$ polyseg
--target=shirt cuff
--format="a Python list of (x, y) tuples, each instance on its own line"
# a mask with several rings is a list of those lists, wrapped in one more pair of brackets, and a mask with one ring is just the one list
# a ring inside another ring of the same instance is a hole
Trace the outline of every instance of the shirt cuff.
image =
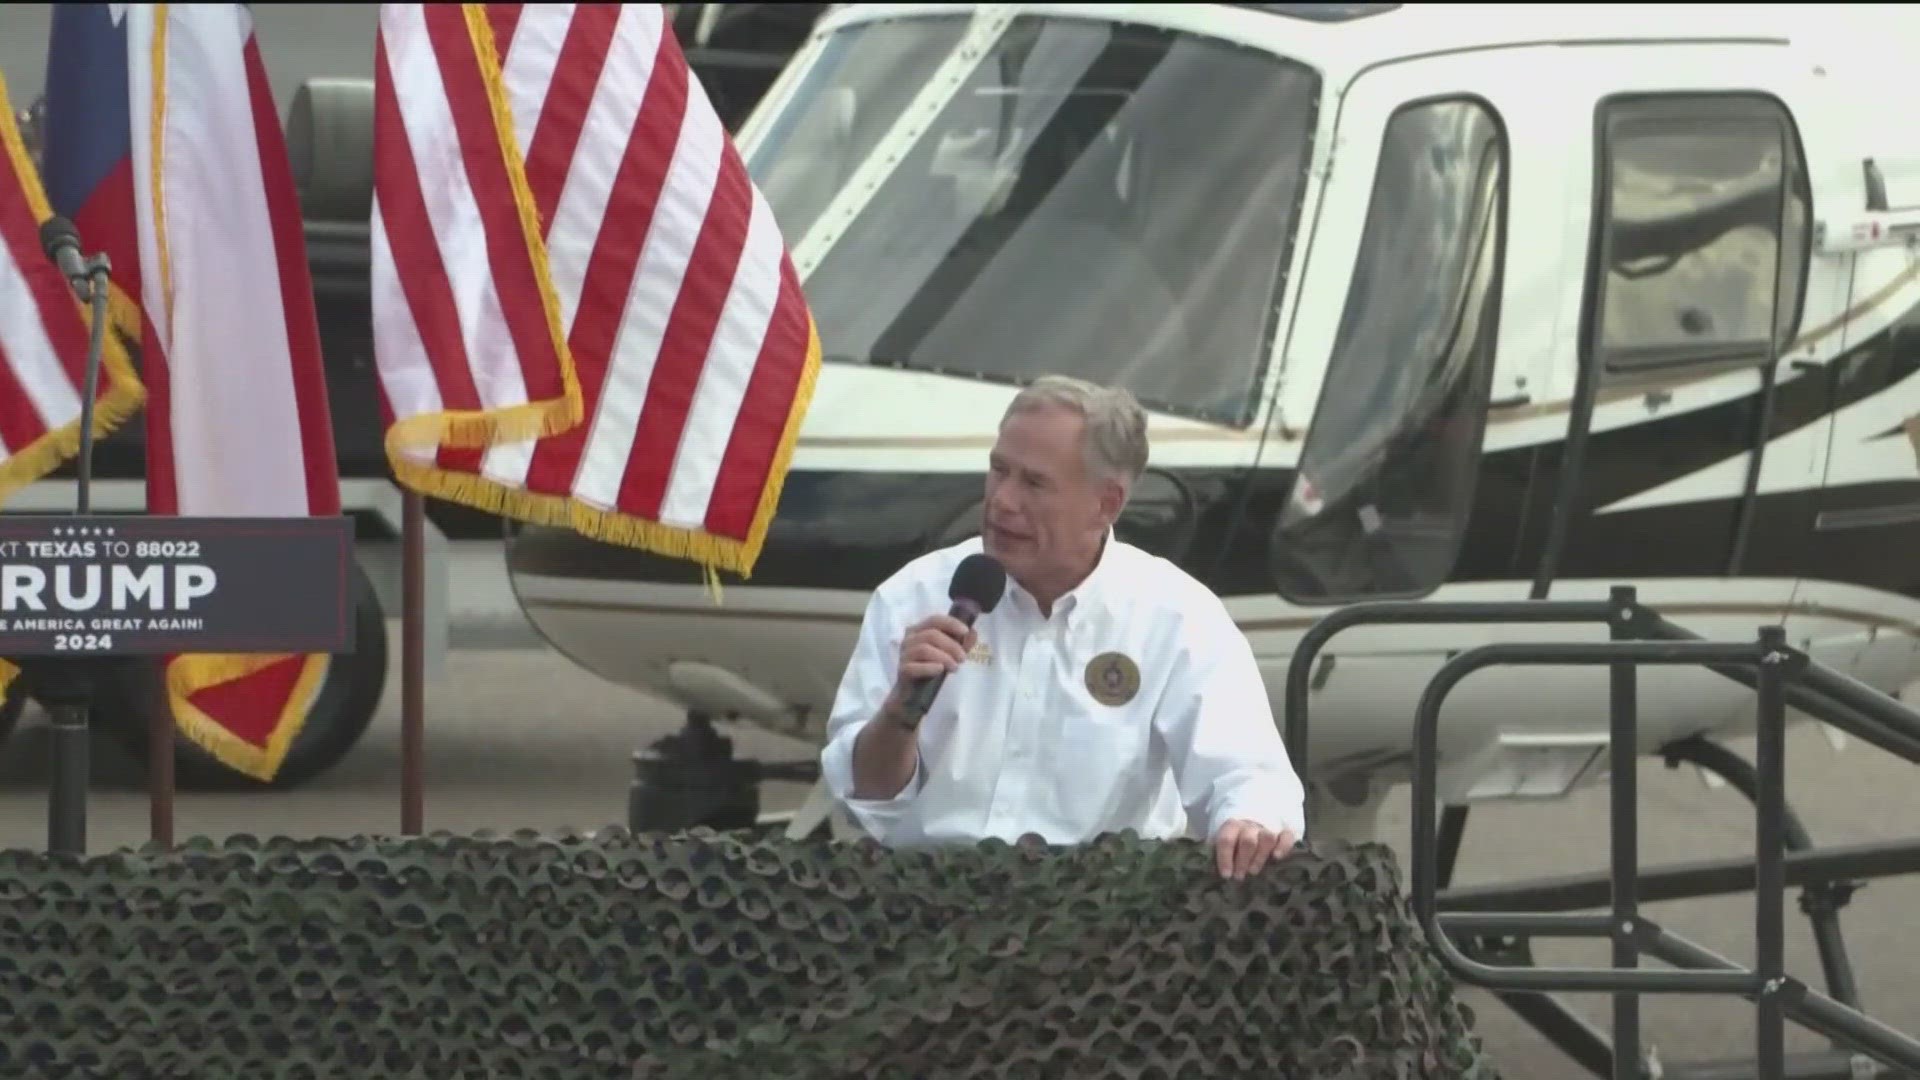
[(1228, 821), (1236, 819), (1250, 820), (1273, 832), (1291, 830), (1297, 842), (1305, 840), (1305, 818), (1303, 800), (1283, 778), (1263, 774), (1243, 780), (1217, 800), (1209, 821), (1207, 839), (1211, 841)]
[(823, 748), (821, 755), (822, 775), (832, 795), (871, 836), (884, 840), (888, 826), (897, 823), (913, 805), (926, 782), (924, 761), (917, 751), (914, 774), (900, 791), (888, 799), (862, 799), (854, 797), (853, 758), (854, 744), (871, 719), (845, 728)]

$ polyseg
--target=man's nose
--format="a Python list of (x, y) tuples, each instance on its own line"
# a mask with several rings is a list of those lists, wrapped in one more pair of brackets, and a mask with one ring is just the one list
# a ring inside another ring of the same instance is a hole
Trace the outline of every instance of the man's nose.
[(988, 511), (998, 517), (1012, 513), (1018, 508), (1008, 489), (1009, 485), (1003, 484), (989, 484), (986, 497), (985, 504)]

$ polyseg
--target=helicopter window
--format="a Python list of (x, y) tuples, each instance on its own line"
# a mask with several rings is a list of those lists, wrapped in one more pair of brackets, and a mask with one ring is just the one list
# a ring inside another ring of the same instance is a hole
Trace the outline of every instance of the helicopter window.
[(1278, 590), (1295, 603), (1328, 603), (1360, 598), (1421, 596), (1442, 584), (1452, 569), (1471, 508), (1496, 342), (1507, 157), (1504, 131), (1491, 107), (1476, 99), (1447, 99), (1404, 105), (1386, 127), (1365, 226), (1337, 336), (1291, 494), (1273, 537), (1271, 556)]
[[(1086, 18), (1022, 16), (899, 151), (900, 161), (832, 241), (804, 282), (828, 360), (899, 367), (1018, 384), (1052, 371), (1127, 387), (1150, 408), (1242, 427), (1254, 417), (1308, 163), (1318, 77), (1310, 69), (1272, 54), (1179, 32)], [(953, 27), (912, 18), (886, 24), (887, 35), (849, 39), (835, 71), (811, 75), (788, 109), (808, 118), (836, 99), (857, 131), (886, 130), (915, 97), (954, 40)], [(781, 149), (755, 152), (749, 170), (778, 180), (763, 187), (789, 241), (799, 245), (822, 209), (868, 157), (872, 144), (840, 127), (794, 123)], [(911, 47), (918, 76), (892, 57)]]
[(899, 108), (920, 88), (927, 72), (938, 66), (967, 32), (965, 17), (934, 17), (903, 23), (876, 22), (854, 25), (832, 36), (787, 108), (778, 115), (749, 167), (790, 243), (797, 243), (898, 117)]
[(1602, 314), (1599, 353), (1604, 369), (1616, 373), (1701, 363), (1762, 363), (1789, 344), (1799, 322), (1809, 247), (1809, 187), (1790, 117), (1778, 101), (1750, 95), (1665, 95), (1612, 101), (1603, 106), (1604, 187), (1601, 208), (1606, 275), (1597, 297)]

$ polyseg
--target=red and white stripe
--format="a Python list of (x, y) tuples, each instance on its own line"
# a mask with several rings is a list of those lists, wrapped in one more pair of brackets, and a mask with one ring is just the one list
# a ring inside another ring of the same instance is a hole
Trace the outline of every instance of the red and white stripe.
[[(10, 102), (0, 85), (0, 499), (52, 471), (73, 448), (81, 413), (89, 330), (80, 300), (41, 248), (38, 228), (52, 213), (17, 128)], [(103, 362), (96, 398), (95, 431), (106, 432), (141, 403), (141, 389), (116, 341), (109, 334), (103, 341)]]
[[(440, 468), (482, 476), (493, 485), (724, 539), (744, 539), (760, 504), (809, 359), (811, 323), (782, 235), (667, 24), (662, 5), (484, 4), (495, 39), (514, 132), (548, 251), (547, 266), (584, 402), (584, 422), (557, 436), (438, 455)], [(515, 315), (498, 296), (533, 307), (538, 297), (501, 288), (512, 262), (490, 261), (493, 222), (474, 210), (495, 160), (458, 155), (457, 114), (480, 92), (450, 52), (463, 14), (451, 6), (384, 4), (376, 81), (394, 89), (375, 94), (404, 124), (381, 131), (376, 169), (375, 344), (391, 414), (398, 420), (444, 409), (498, 408), (535, 400), (558, 394), (557, 360), (509, 331)], [(407, 287), (395, 263), (435, 281)], [(425, 204), (427, 212), (405, 224), (400, 209)], [(436, 311), (433, 294), (451, 298)]]
[[(38, 477), (15, 476), (13, 464), (61, 428), (78, 422), (89, 334), (72, 289), (42, 253), (38, 238), (39, 220), (28, 200), (26, 187), (9, 154), (0, 152), (0, 479), (0, 492)], [(105, 375), (100, 389), (107, 390)]]
[[(463, 5), (383, 5), (376, 42), (375, 141), (375, 198), (371, 221), (373, 323), (386, 406), (397, 419), (440, 412), (490, 412), (562, 397), (561, 365), (515, 202), (509, 166), (500, 151), (486, 85), (473, 51)], [(473, 471), (478, 453), (440, 451), (439, 466), (454, 471)]]

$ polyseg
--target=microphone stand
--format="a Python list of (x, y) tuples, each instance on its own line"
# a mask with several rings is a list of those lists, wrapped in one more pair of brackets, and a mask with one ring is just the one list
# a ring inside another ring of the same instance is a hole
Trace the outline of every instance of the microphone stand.
[[(78, 657), (54, 662), (49, 681), (40, 694), (51, 714), (53, 767), (49, 795), (48, 852), (84, 856), (86, 850), (87, 796), (90, 779), (89, 709), (91, 705), (90, 666), (86, 659)], [(81, 407), (76, 514), (83, 518), (90, 513), (90, 487), (94, 441), (94, 418), (108, 308), (110, 264), (104, 252), (90, 257), (85, 264), (87, 277), (70, 282), (81, 299), (91, 302), (92, 317)]]
[(81, 298), (90, 301), (92, 314), (82, 402), (76, 514), (84, 516), (90, 513), (90, 486), (94, 440), (94, 418), (108, 308), (110, 264), (106, 253), (98, 253), (86, 260), (87, 287)]

